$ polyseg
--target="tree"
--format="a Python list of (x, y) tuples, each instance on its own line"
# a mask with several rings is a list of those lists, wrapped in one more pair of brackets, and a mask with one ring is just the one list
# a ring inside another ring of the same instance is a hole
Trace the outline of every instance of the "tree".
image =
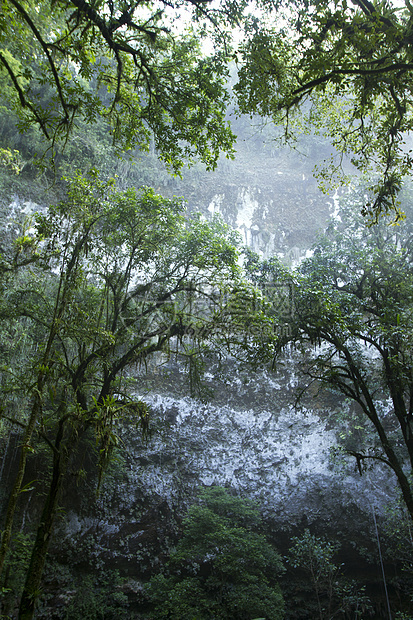
[[(383, 225), (366, 230), (359, 218), (343, 206), (340, 221), (334, 221), (314, 247), (314, 254), (294, 272), (289, 272), (275, 259), (263, 264), (252, 256), (246, 266), (274, 299), (272, 317), (275, 334), (274, 342), (276, 354), (292, 344), (303, 349), (302, 368), (311, 382), (334, 389), (357, 404), (377, 440), (364, 449), (352, 450), (361, 473), (366, 463), (376, 460), (389, 466), (396, 476), (405, 505), (413, 519), (413, 491), (411, 474), (413, 466), (413, 370), (412, 352), (413, 332), (413, 260), (411, 234), (408, 227), (387, 227)], [(363, 199), (362, 189), (358, 203), (354, 194), (348, 199), (357, 207)], [(382, 405), (387, 398), (391, 404), (390, 408)], [(281, 322), (289, 329), (277, 329)], [(284, 296), (284, 305), (279, 301)]]
[[(266, 116), (284, 124), (286, 138), (290, 139), (294, 130), (294, 116), (302, 126), (304, 115), (313, 131), (326, 134), (340, 155), (347, 154), (358, 170), (370, 176), (369, 198), (361, 205), (363, 213), (375, 222), (382, 213), (396, 212), (396, 218), (401, 217), (397, 198), (403, 178), (411, 173), (413, 161), (405, 136), (413, 129), (412, 103), (413, 57), (412, 37), (413, 7), (410, 2), (372, 2), (368, 0), (298, 0), (287, 2), (264, 2), (270, 11), (265, 20), (253, 17), (246, 27), (246, 38), (238, 54), (240, 66), (239, 81), (236, 87), (240, 111)], [(331, 177), (339, 166), (330, 160), (321, 176)]]
[(371, 611), (368, 598), (363, 593), (364, 588), (358, 589), (355, 583), (344, 578), (341, 573), (342, 564), (337, 564), (335, 557), (340, 547), (338, 543), (333, 542), (314, 536), (307, 528), (300, 537), (293, 537), (291, 541), (292, 545), (289, 550), (287, 561), (293, 568), (303, 570), (310, 578), (311, 586), (315, 594), (316, 603), (312, 609), (300, 610), (312, 617), (318, 616), (320, 620), (333, 618), (342, 613), (356, 618), (361, 617), (367, 611)]
[(260, 520), (258, 510), (251, 501), (232, 496), (224, 488), (212, 487), (200, 491), (200, 502), (190, 507), (183, 523), (183, 534), (170, 558), (166, 573), (152, 578), (148, 590), (149, 595), (155, 606), (154, 618), (173, 618), (187, 620), (196, 617), (200, 619), (223, 619), (240, 620), (264, 616), (270, 620), (275, 620), (283, 617), (283, 598), (274, 577), (282, 570), (281, 557), (258, 531)]
[[(0, 15), (0, 81), (2, 85), (2, 99), (19, 114), (22, 131), (33, 125), (38, 126), (50, 147), (61, 141), (65, 142), (79, 118), (91, 123), (101, 116), (111, 123), (114, 140), (123, 151), (133, 147), (148, 148), (153, 134), (156, 148), (164, 160), (175, 170), (181, 166), (183, 159), (197, 155), (210, 167), (214, 165), (221, 150), (231, 154), (234, 138), (224, 117), (228, 95), (226, 88), (226, 29), (237, 20), (241, 7), (229, 1), (214, 9), (209, 3), (197, 0), (180, 0), (173, 4), (166, 2), (115, 1), (91, 3), (80, 0), (36, 3), (8, 0), (2, 4)], [(207, 56), (202, 53), (202, 41), (211, 30), (219, 47), (217, 53)]]
[[(149, 189), (118, 191), (113, 182), (103, 182), (93, 173), (87, 178), (78, 176), (69, 185), (67, 199), (37, 216), (34, 226), (16, 239), (10, 251), (3, 254), (0, 266), (3, 278), (12, 277), (13, 285), (3, 300), (2, 314), (10, 326), (10, 333), (18, 333), (21, 325), (27, 326), (27, 336), (21, 356), (4, 351), (3, 392), (10, 397), (3, 402), (2, 417), (23, 430), (20, 463), (8, 505), (0, 555), (2, 565), (10, 540), (15, 510), (21, 493), (27, 458), (41, 447), (50, 451), (44, 466), (51, 461), (50, 474), (46, 482), (45, 500), (20, 605), (20, 618), (32, 618), (38, 594), (42, 572), (67, 469), (85, 440), (93, 437), (99, 447), (98, 466), (101, 473), (117, 441), (115, 427), (120, 420), (141, 426), (145, 433), (148, 423), (148, 411), (145, 403), (133, 401), (124, 388), (127, 371), (134, 364), (144, 364), (151, 355), (176, 349), (177, 354), (185, 354), (184, 342), (191, 342), (191, 356), (195, 355), (198, 343), (211, 336), (221, 313), (220, 297), (214, 293), (221, 288), (231, 289), (241, 277), (237, 262), (236, 235), (217, 218), (209, 223), (196, 216), (186, 220), (182, 199), (166, 200)], [(15, 394), (21, 394), (18, 409), (12, 407)]]

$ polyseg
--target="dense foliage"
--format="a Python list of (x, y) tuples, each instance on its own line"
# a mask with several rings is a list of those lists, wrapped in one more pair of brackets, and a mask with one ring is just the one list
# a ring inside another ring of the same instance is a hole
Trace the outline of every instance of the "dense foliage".
[[(257, 2), (179, 0), (175, 2), (108, 2), (90, 3), (78, 0), (38, 4), (9, 0), (1, 5), (0, 18), (0, 56), (1, 110), (14, 110), (21, 131), (39, 128), (45, 141), (43, 149), (65, 143), (82, 123), (95, 125), (100, 118), (107, 123), (102, 135), (103, 142), (110, 136), (122, 152), (136, 146), (145, 150), (153, 145), (160, 157), (175, 171), (188, 159), (198, 158), (213, 168), (221, 151), (231, 155), (235, 138), (225, 118), (230, 107), (229, 65), (235, 60), (238, 72), (232, 89), (242, 113), (261, 116), (284, 125), (284, 136), (289, 142), (297, 131), (308, 131), (327, 136), (333, 147), (333, 158), (318, 169), (322, 186), (336, 176), (342, 181), (342, 155), (349, 155), (354, 166), (369, 178), (369, 192), (360, 209), (374, 221), (382, 212), (402, 217), (398, 197), (403, 178), (411, 172), (413, 162), (406, 137), (412, 126), (411, 99), (412, 82), (411, 22), (413, 13), (411, 3), (375, 2), (367, 0), (305, 1), (264, 0)], [(78, 144), (82, 150), (85, 146), (78, 134)]]
[[(37, 125), (50, 146), (69, 137), (80, 118), (91, 124), (101, 117), (109, 121), (114, 140), (123, 151), (135, 146), (147, 148), (153, 135), (159, 154), (174, 168), (180, 168), (183, 159), (197, 155), (209, 166), (213, 166), (221, 149), (231, 152), (233, 137), (224, 118), (228, 94), (225, 86), (226, 74), (225, 29), (237, 17), (231, 4), (218, 10), (202, 2), (154, 3), (127, 2), (91, 3), (82, 1), (33, 3), (11, 0), (2, 4), (0, 15), (0, 79), (3, 101), (17, 112), (22, 130)], [(211, 28), (221, 40), (221, 49), (216, 55), (202, 55), (201, 42)], [(180, 25), (183, 19), (186, 23), (185, 28)]]
[(285, 137), (289, 139), (298, 125), (328, 136), (337, 153), (320, 174), (328, 179), (340, 172), (342, 154), (349, 155), (354, 166), (369, 178), (369, 196), (362, 204), (361, 211), (375, 221), (381, 213), (401, 210), (397, 197), (403, 177), (411, 173), (413, 163), (407, 135), (412, 129), (412, 48), (411, 29), (413, 8), (410, 2), (371, 2), (367, 0), (315, 0), (296, 0), (288, 3), (281, 0), (267, 19), (262, 21), (254, 17), (247, 26), (247, 37), (240, 50), (241, 62), (239, 82), (236, 87), (242, 112), (263, 114), (284, 123)]
[(263, 535), (257, 532), (259, 525), (259, 513), (251, 501), (229, 495), (222, 487), (210, 487), (200, 492), (200, 503), (191, 506), (183, 523), (183, 533), (164, 573), (152, 578), (148, 592), (157, 610), (150, 616), (157, 619), (165, 618), (189, 620), (195, 617), (201, 619), (244, 620), (261, 616), (273, 620), (283, 619), (283, 598), (275, 580), (282, 569), (281, 558)]

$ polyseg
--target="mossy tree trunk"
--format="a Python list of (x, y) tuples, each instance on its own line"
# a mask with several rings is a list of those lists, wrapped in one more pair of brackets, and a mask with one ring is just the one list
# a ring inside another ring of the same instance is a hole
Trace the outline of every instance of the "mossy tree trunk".
[(41, 581), (47, 554), (52, 534), (57, 511), (59, 507), (59, 498), (61, 493), (62, 485), (70, 458), (81, 434), (70, 432), (71, 436), (64, 438), (67, 416), (59, 420), (58, 430), (53, 448), (53, 465), (49, 487), (36, 537), (32, 551), (31, 558), (20, 603), (19, 620), (30, 620), (33, 616), (40, 591)]

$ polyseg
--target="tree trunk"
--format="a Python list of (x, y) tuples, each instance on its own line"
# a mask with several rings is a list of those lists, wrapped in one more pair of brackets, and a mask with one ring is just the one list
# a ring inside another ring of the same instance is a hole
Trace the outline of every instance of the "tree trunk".
[(23, 436), (18, 470), (9, 500), (1, 542), (0, 551), (0, 577), (4, 566), (5, 558), (9, 547), (12, 531), (15, 511), (23, 480), (26, 466), (27, 455), (37, 419), (41, 409), (40, 391), (36, 396), (31, 415)]
[[(0, 577), (4, 566), (5, 558), (9, 547), (12, 531), (15, 511), (23, 480), (26, 466), (27, 455), (38, 418), (42, 410), (42, 396), (45, 383), (46, 373), (46, 368), (49, 364), (51, 352), (54, 340), (58, 332), (59, 319), (62, 316), (66, 301), (65, 296), (59, 309), (59, 294), (55, 306), (54, 313), (44, 353), (42, 358), (34, 392), (34, 400), (29, 420), (26, 427), (23, 438), (23, 442), (18, 471), (9, 500), (1, 542), (0, 551)], [(61, 273), (59, 288), (62, 286), (63, 278)]]
[(48, 549), (52, 533), (62, 485), (71, 452), (67, 445), (67, 442), (62, 442), (64, 428), (64, 419), (59, 422), (59, 430), (56, 438), (53, 465), (52, 477), (50, 483), (49, 491), (47, 496), (32, 552), (30, 563), (26, 577), (26, 581), (20, 603), (19, 615), (18, 616), (19, 620), (31, 620), (33, 616), (39, 595), (42, 576)]

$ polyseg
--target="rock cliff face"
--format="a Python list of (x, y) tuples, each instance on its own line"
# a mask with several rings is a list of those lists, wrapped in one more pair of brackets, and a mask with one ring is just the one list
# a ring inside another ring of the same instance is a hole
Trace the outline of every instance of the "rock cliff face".
[(248, 143), (245, 144), (234, 162), (222, 161), (216, 171), (207, 174), (190, 170), (184, 175), (182, 180), (171, 179), (171, 185), (161, 188), (163, 193), (183, 195), (188, 202), (189, 208), (205, 214), (220, 213), (228, 224), (239, 230), (244, 243), (267, 258), (278, 253), (288, 260), (294, 260), (298, 254), (303, 254), (314, 242), (318, 232), (325, 228), (334, 207), (333, 198), (322, 193), (312, 175), (313, 161), (299, 156), (286, 149), (269, 151), (262, 149), (252, 148), (248, 152)]
[[(263, 513), (281, 529), (288, 529), (304, 521), (310, 524), (318, 522), (338, 531), (352, 530), (357, 522), (371, 519), (372, 506), (379, 511), (395, 496), (395, 482), (386, 471), (377, 467), (371, 475), (360, 476), (353, 461), (342, 455), (334, 457), (334, 450), (339, 444), (339, 433), (351, 432), (351, 428), (337, 422), (341, 413), (348, 405), (337, 395), (331, 393), (315, 400), (310, 393), (298, 408), (293, 405), (295, 390), (300, 387), (294, 368), (294, 359), (286, 358), (283, 370), (273, 374), (263, 371), (254, 373), (240, 367), (233, 361), (228, 361), (224, 369), (211, 365), (205, 379), (214, 395), (207, 403), (187, 396), (187, 378), (185, 370), (174, 362), (166, 363), (161, 373), (136, 374), (135, 395), (150, 405), (154, 435), (146, 443), (126, 428), (120, 431), (124, 445), (125, 466), (121, 483), (104, 485), (100, 501), (110, 516), (112, 535), (126, 521), (134, 521), (133, 513), (145, 494), (150, 505), (167, 503), (171, 510), (182, 508), (191, 497), (194, 489), (201, 484), (227, 486), (257, 499), (262, 507)], [(76, 520), (76, 530), (82, 525)], [(69, 532), (74, 527), (72, 518)]]

